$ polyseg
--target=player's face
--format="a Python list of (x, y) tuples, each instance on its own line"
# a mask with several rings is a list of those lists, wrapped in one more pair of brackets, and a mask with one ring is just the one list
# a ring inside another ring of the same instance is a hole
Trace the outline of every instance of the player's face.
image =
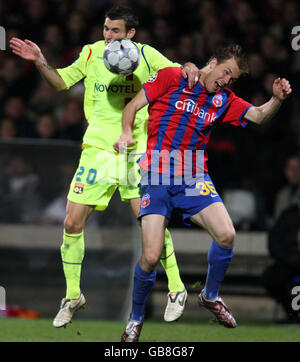
[(133, 36), (133, 29), (127, 31), (125, 22), (123, 19), (117, 20), (111, 20), (108, 18), (106, 18), (103, 27), (103, 36), (107, 45), (109, 43), (113, 40), (122, 38), (126, 38), (131, 39)]
[(204, 85), (206, 89), (209, 93), (213, 93), (218, 91), (225, 87), (230, 85), (239, 78), (241, 73), (235, 59), (233, 58), (227, 60), (223, 62), (218, 64), (215, 58), (209, 62), (210, 71), (206, 75), (204, 81)]

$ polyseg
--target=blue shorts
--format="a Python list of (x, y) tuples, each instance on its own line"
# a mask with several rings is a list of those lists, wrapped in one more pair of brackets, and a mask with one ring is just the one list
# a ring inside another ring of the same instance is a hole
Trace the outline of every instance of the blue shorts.
[(209, 175), (205, 173), (204, 178), (204, 182), (198, 182), (192, 185), (141, 185), (141, 206), (138, 218), (141, 219), (144, 215), (153, 214), (158, 214), (163, 215), (170, 220), (173, 209), (176, 209), (180, 211), (183, 218), (184, 224), (190, 226), (191, 223), (189, 218), (208, 206), (213, 203), (223, 201), (217, 192)]

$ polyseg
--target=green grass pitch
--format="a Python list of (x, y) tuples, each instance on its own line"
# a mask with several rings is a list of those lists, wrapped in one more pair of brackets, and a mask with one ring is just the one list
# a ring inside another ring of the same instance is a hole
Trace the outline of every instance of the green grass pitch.
[[(140, 338), (140, 342), (253, 342), (300, 342), (300, 330), (299, 325), (293, 326), (277, 326), (269, 322), (265, 322), (252, 320), (240, 320), (238, 328), (232, 329), (228, 329), (218, 324), (210, 324), (209, 320), (201, 319), (188, 321), (184, 320), (174, 323), (169, 324), (162, 321), (150, 320), (146, 320)], [(116, 322), (79, 319), (74, 318), (73, 323), (64, 328), (55, 329), (52, 325), (52, 320), (48, 319), (39, 319), (33, 320), (14, 318), (2, 318), (0, 321), (0, 342), (119, 342), (125, 326), (125, 322)]]

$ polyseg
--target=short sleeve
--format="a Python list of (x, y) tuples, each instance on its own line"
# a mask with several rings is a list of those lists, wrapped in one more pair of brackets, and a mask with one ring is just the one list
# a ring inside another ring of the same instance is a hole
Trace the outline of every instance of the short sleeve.
[(81, 79), (85, 78), (86, 74), (86, 70), (87, 64), (92, 52), (92, 50), (89, 45), (85, 45), (82, 49), (82, 50), (77, 60), (73, 62), (70, 66), (63, 68), (56, 69), (58, 73), (64, 81), (68, 89), (73, 85), (80, 81)]
[(181, 77), (181, 69), (179, 68), (168, 67), (163, 69), (159, 71), (146, 82), (142, 85), (144, 89), (148, 102), (151, 103), (158, 99), (160, 97), (167, 92), (172, 82), (176, 79)]
[(229, 96), (229, 98), (227, 106), (225, 111), (221, 117), (220, 116), (219, 122), (223, 123), (227, 123), (231, 124), (235, 126), (244, 127), (246, 126), (248, 122), (244, 117), (248, 109), (253, 106), (252, 104), (246, 101), (241, 98), (236, 96), (232, 91)]
[(162, 54), (159, 51), (152, 47), (148, 45), (144, 45), (141, 50), (142, 55), (144, 58), (149, 67), (150, 73), (151, 74), (155, 73), (164, 68), (169, 67), (178, 67), (182, 66), (178, 63), (175, 63), (171, 61)]

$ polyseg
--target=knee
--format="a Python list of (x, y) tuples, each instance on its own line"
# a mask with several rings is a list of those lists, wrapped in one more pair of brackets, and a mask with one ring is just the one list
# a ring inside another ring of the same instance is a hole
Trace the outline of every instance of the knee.
[(223, 231), (218, 237), (216, 241), (219, 245), (225, 248), (233, 248), (234, 244), (234, 240), (236, 233), (234, 228), (232, 224), (225, 229)]
[(155, 268), (158, 263), (160, 259), (160, 254), (159, 254), (154, 251), (148, 251), (150, 252), (143, 253), (141, 260), (141, 267), (145, 270), (149, 271), (155, 269)]
[(69, 215), (68, 213), (64, 221), (64, 226), (66, 233), (71, 234), (78, 234), (82, 232), (83, 230), (84, 225), (82, 221), (81, 220), (77, 220)]

